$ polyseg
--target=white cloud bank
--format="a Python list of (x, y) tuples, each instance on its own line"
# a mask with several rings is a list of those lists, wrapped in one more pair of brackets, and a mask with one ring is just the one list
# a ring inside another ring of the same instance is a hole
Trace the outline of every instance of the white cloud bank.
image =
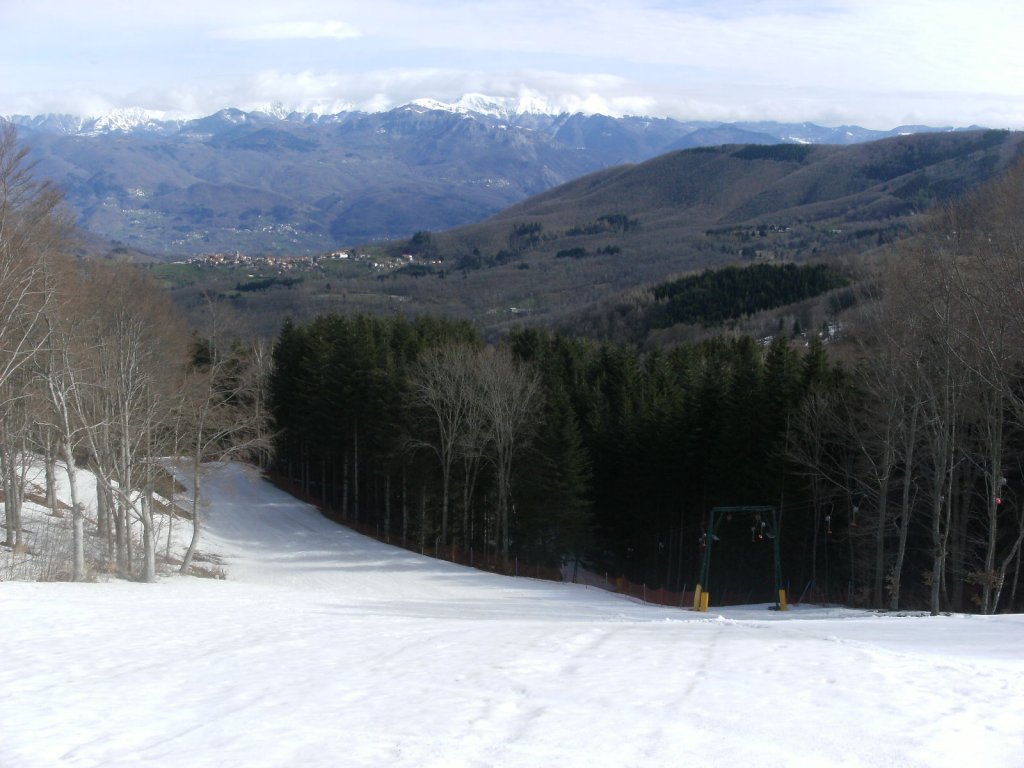
[(112, 108), (133, 107), (206, 114), (226, 106), (249, 107), (278, 101), (301, 111), (337, 111), (337, 105), (377, 110), (425, 97), (451, 102), (470, 92), (511, 99), (526, 92), (560, 110), (639, 114), (713, 120), (770, 119), (859, 124), (880, 129), (911, 123), (1024, 128), (1024, 58), (1017, 53), (1024, 30), (1024, 6), (1017, 0), (824, 0), (716, 2), (712, 0), (571, 0), (555, 3), (532, 0), (376, 0), (372, 3), (315, 0), (220, 2), (185, 0), (145, 8), (125, 0), (88, 5), (62, 0), (41, 0), (30, 4), (0, 4), (0, 25), (10, 43), (0, 48), (0, 114), (54, 112), (92, 113)]

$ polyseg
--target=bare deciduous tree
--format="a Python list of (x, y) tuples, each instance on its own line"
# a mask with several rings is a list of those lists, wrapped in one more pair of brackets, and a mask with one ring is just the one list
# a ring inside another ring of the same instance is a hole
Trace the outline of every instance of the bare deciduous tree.
[(431, 416), (434, 438), (428, 441), (417, 441), (417, 444), (426, 446), (436, 453), (440, 464), (442, 484), (441, 515), (441, 543), (448, 544), (448, 533), (451, 479), (453, 467), (461, 448), (474, 411), (481, 400), (474, 395), (478, 350), (461, 344), (430, 349), (417, 364), (412, 381), (412, 393), (415, 403)]
[[(14, 481), (20, 452), (25, 450), (25, 433), (15, 434), (11, 428), (15, 421), (24, 424), (16, 415), (24, 412), (27, 380), (22, 378), (16, 391), (9, 385), (43, 347), (46, 338), (41, 321), (51, 292), (47, 264), (66, 242), (68, 230), (67, 220), (60, 210), (61, 194), (52, 184), (33, 178), (33, 165), (27, 161), (28, 149), (19, 145), (15, 128), (9, 123), (0, 124), (0, 394), (0, 410), (4, 411), (5, 431), (4, 452), (5, 486)], [(21, 529), (20, 509), (21, 485), (16, 483), (17, 487), (9, 487), (5, 510), (7, 541), (11, 546), (20, 543)]]
[(131, 525), (137, 520), (142, 525), (142, 581), (155, 580), (156, 541), (151, 499), (157, 472), (156, 459), (167, 449), (186, 348), (184, 327), (163, 292), (138, 271), (119, 269), (116, 280), (112, 280), (101, 265), (93, 265), (90, 286), (97, 307), (86, 346), (91, 359), (88, 379), (72, 387), (76, 409), (83, 424), (95, 472), (114, 504), (112, 509), (119, 569), (128, 574), (133, 565)]
[(505, 347), (487, 348), (479, 357), (480, 390), (479, 395), (488, 441), (490, 456), (495, 468), (498, 536), (500, 551), (505, 558), (509, 557), (510, 541), (511, 488), (513, 464), (517, 452), (523, 445), (541, 394), (539, 376), (525, 365), (516, 360)]

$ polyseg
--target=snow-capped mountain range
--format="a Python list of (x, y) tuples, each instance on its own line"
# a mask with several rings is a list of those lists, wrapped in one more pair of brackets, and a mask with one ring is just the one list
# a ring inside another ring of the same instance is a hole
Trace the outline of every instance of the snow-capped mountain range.
[[(471, 92), (451, 103), (429, 98), (417, 99), (398, 107), (371, 110), (361, 109), (348, 102), (338, 101), (323, 105), (322, 110), (298, 111), (276, 101), (246, 110), (227, 108), (209, 116), (134, 107), (117, 109), (99, 115), (81, 116), (67, 114), (21, 115), (0, 116), (0, 120), (5, 120), (31, 132), (86, 136), (137, 133), (172, 135), (186, 129), (192, 123), (218, 117), (228, 122), (241, 123), (251, 118), (309, 124), (340, 122), (359, 115), (377, 114), (400, 110), (419, 112), (441, 112), (473, 118), (506, 121), (514, 124), (525, 118), (566, 118), (567, 114), (559, 111), (542, 96), (527, 94), (517, 97), (496, 97)], [(574, 116), (607, 118), (612, 120), (643, 119), (698, 128), (730, 126), (746, 131), (763, 132), (783, 143), (817, 143), (850, 144), (896, 135), (933, 131), (954, 130), (950, 127), (900, 126), (884, 132), (856, 126), (823, 127), (812, 123), (743, 122), (723, 123), (712, 121), (679, 121), (668, 118), (644, 118), (640, 116), (617, 116), (578, 112)]]
[[(66, 114), (49, 114), (32, 116), (18, 115), (0, 116), (0, 118), (25, 128), (69, 135), (97, 135), (111, 133), (147, 132), (166, 135), (175, 133), (188, 123), (209, 116), (131, 107), (95, 115), (81, 116)], [(466, 94), (455, 102), (447, 103), (428, 98), (418, 99), (396, 108), (410, 110), (437, 111), (470, 116), (512, 119), (524, 115), (559, 115), (546, 101), (537, 96), (509, 97), (491, 97), (480, 94)], [(250, 115), (305, 123), (337, 120), (341, 116), (391, 111), (389, 109), (363, 110), (348, 102), (334, 102), (321, 109), (308, 111), (294, 110), (278, 101), (243, 110), (229, 108), (219, 111), (218, 115), (230, 114), (241, 121)]]

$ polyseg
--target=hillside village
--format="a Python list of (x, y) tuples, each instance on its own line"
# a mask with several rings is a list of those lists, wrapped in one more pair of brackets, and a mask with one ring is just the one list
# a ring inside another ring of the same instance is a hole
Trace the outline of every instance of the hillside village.
[(321, 261), (328, 260), (341, 261), (361, 258), (358, 255), (354, 257), (346, 251), (337, 251), (326, 254), (307, 256), (246, 255), (236, 251), (232, 254), (223, 252), (204, 254), (173, 263), (201, 267), (260, 268), (277, 270), (281, 272), (298, 271), (319, 266)]
[(364, 263), (375, 269), (388, 271), (414, 262), (414, 255), (404, 254), (399, 257), (388, 257), (376, 254), (362, 253), (339, 250), (321, 254), (296, 256), (248, 255), (238, 252), (205, 254), (172, 263), (197, 267), (240, 269), (251, 271), (250, 278), (257, 271), (271, 271), (281, 274), (292, 272), (322, 272), (327, 264)]

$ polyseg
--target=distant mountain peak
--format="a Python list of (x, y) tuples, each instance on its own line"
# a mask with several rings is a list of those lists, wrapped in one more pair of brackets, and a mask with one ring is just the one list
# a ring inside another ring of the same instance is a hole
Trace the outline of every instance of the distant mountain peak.
[(113, 110), (104, 114), (90, 117), (91, 124), (90, 131), (97, 133), (104, 132), (129, 131), (161, 124), (168, 121), (168, 112), (133, 107)]
[(0, 120), (5, 120), (17, 126), (46, 133), (73, 135), (80, 133), (88, 119), (80, 116), (69, 114), (48, 113), (34, 116), (18, 115), (0, 116)]
[(434, 111), (443, 111), (458, 114), (482, 115), (502, 119), (507, 119), (523, 115), (543, 115), (556, 116), (561, 112), (538, 94), (525, 93), (515, 97), (495, 97), (477, 93), (467, 93), (454, 102), (444, 102), (433, 99), (417, 99), (407, 105)]
[(96, 136), (105, 134), (150, 133), (170, 134), (177, 131), (191, 117), (183, 114), (133, 107), (112, 110), (104, 113), (85, 116), (65, 114), (49, 114), (32, 116), (14, 115), (6, 117), (0, 116), (0, 121), (5, 119), (16, 125), (35, 131), (54, 134)]
[(249, 111), (253, 113), (260, 114), (275, 118), (281, 120), (287, 119), (296, 111), (287, 107), (280, 101), (276, 101), (271, 103), (266, 104), (255, 107)]

